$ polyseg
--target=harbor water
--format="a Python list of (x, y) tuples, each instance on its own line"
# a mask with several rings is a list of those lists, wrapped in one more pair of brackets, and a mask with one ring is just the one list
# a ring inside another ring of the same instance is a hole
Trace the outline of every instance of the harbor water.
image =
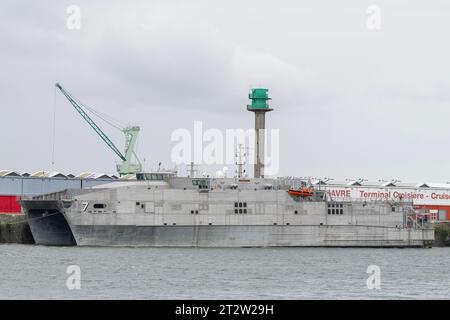
[[(111, 248), (93, 247), (49, 247), (32, 245), (4, 244), (0, 247), (0, 299), (450, 299), (450, 248), (414, 249), (288, 248)], [(72, 282), (74, 274), (80, 282)], [(377, 275), (376, 281), (367, 281)], [(74, 287), (72, 283), (78, 283), (80, 287)]]

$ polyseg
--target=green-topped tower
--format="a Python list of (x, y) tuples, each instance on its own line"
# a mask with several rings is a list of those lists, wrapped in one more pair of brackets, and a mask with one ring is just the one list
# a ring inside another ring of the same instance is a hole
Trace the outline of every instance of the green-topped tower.
[(268, 105), (268, 100), (271, 100), (268, 95), (268, 89), (262, 88), (253, 88), (249, 94), (249, 99), (251, 99), (251, 104), (246, 106), (248, 111), (254, 112), (255, 116), (255, 146), (256, 148), (255, 153), (254, 176), (256, 178), (264, 178), (264, 162), (265, 130), (265, 113), (274, 110)]

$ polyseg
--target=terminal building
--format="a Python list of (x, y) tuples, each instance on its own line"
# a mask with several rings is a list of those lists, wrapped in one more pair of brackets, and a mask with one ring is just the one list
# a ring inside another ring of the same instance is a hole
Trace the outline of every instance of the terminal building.
[(426, 219), (431, 222), (439, 222), (450, 221), (450, 184), (421, 182), (422, 183), (403, 183), (395, 180), (389, 181), (379, 181), (375, 182), (362, 180), (330, 181), (317, 179), (311, 181), (312, 185), (318, 189), (326, 190), (331, 199), (338, 201), (346, 201), (350, 200), (367, 202), (379, 200), (398, 201), (412, 201), (416, 209), (422, 210)]

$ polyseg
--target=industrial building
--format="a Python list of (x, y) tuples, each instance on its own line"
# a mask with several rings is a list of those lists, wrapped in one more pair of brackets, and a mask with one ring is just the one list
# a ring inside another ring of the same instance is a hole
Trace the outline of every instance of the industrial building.
[[(30, 174), (6, 170), (0, 170), (0, 213), (15, 214), (20, 214), (22, 210), (18, 202), (21, 198), (31, 197), (40, 194), (48, 193), (66, 189), (82, 189), (110, 182), (119, 178), (113, 175), (86, 172), (78, 175), (70, 174), (65, 174), (58, 172), (53, 172), (41, 171)], [(121, 178), (128, 179), (129, 175)]]
[(404, 200), (408, 200), (412, 201), (416, 209), (421, 209), (424, 215), (429, 222), (441, 222), (450, 221), (450, 184), (444, 183), (431, 183), (427, 182), (415, 183), (404, 183), (396, 180), (386, 181), (367, 181), (362, 179), (356, 180), (337, 181), (324, 179), (316, 179), (311, 181), (315, 188), (327, 191), (331, 198), (337, 201), (349, 201), (347, 200), (371, 202), (372, 201), (389, 200), (393, 201)]

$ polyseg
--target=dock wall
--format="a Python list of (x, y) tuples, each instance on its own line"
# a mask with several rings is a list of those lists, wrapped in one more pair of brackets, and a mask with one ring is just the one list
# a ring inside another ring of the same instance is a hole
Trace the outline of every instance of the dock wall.
[(12, 243), (33, 244), (34, 240), (27, 222), (25, 214), (0, 214), (0, 243)]
[(443, 247), (449, 247), (450, 245), (450, 222), (442, 222), (444, 223), (435, 224), (435, 239), (434, 246)]

